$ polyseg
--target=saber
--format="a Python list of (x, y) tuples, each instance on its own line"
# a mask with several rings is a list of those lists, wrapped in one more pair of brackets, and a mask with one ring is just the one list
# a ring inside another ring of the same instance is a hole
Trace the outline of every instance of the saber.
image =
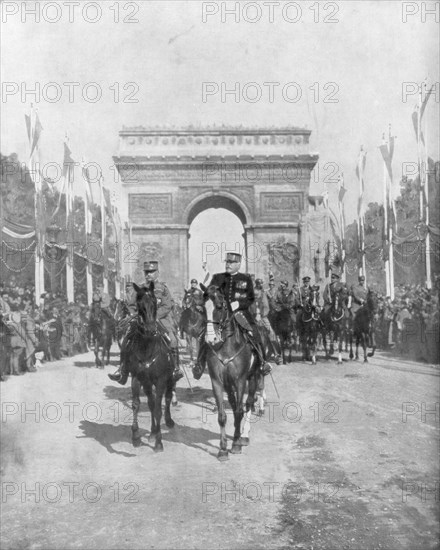
[(272, 372), (269, 373), (274, 387), (278, 398), (280, 399), (280, 396), (275, 383), (274, 379), (272, 375)]

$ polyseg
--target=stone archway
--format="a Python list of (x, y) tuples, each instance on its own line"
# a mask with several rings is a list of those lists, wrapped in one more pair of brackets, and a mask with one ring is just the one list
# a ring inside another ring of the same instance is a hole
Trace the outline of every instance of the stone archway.
[(144, 260), (153, 259), (160, 261), (162, 275), (173, 292), (180, 292), (188, 280), (188, 243), (190, 222), (202, 211), (211, 207), (225, 207), (239, 217), (244, 227), (246, 251), (254, 251), (252, 265), (248, 260), (247, 271), (266, 279), (269, 272), (292, 281), (298, 274), (302, 260), (291, 253), (293, 248), (300, 249), (302, 243), (301, 226), (307, 208), (311, 173), (318, 159), (318, 155), (309, 153), (310, 130), (298, 128), (246, 129), (241, 128), (173, 129), (149, 129), (138, 127), (121, 130), (119, 153), (114, 159), (125, 193), (125, 201), (120, 205), (122, 216), (130, 220), (132, 241), (126, 232), (124, 247), (126, 261), (123, 260), (124, 275), (130, 272), (134, 280), (143, 280), (142, 267)]

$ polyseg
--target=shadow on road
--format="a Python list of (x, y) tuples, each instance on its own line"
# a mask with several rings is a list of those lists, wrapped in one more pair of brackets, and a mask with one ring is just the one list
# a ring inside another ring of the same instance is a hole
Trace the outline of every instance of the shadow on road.
[[(78, 426), (85, 435), (77, 436), (78, 439), (85, 438), (90, 438), (94, 439), (104, 447), (109, 453), (121, 455), (129, 458), (137, 456), (137, 453), (130, 453), (116, 450), (113, 445), (123, 442), (131, 442), (131, 426), (126, 424), (117, 425), (87, 421), (83, 419)], [(171, 429), (162, 426), (162, 437), (164, 443), (170, 442), (183, 444), (206, 453), (214, 457), (218, 450), (217, 441), (219, 438), (219, 434), (203, 428), (194, 428), (187, 426), (177, 424)], [(152, 449), (155, 447), (147, 441), (149, 431), (140, 427), (139, 429), (142, 440), (141, 446), (145, 446)], [(211, 440), (216, 440), (215, 444), (211, 443)]]

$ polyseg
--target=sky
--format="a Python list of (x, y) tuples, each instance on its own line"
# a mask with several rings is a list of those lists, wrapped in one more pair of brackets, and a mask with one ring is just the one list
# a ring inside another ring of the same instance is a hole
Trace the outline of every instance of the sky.
[[(401, 176), (403, 164), (417, 161), (417, 147), (411, 117), (417, 98), (414, 87), (426, 79), (429, 85), (439, 81), (439, 35), (438, 16), (423, 11), (435, 2), (365, 1), (301, 2), (241, 2), (235, 15), (225, 14), (236, 2), (169, 1), (115, 2), (81, 2), (72, 14), (65, 2), (56, 9), (45, 2), (26, 2), (26, 10), (36, 9), (41, 21), (23, 9), (23, 3), (3, 1), (2, 6), (1, 59), (1, 154), (17, 153), (22, 160), (26, 159), (26, 131), (23, 116), (34, 102), (44, 129), (41, 140), (42, 161), (63, 164), (63, 140), (67, 132), (73, 159), (97, 162), (103, 169), (106, 185), (119, 191), (112, 158), (118, 149), (118, 132), (125, 126), (240, 125), (254, 127), (298, 126), (312, 129), (310, 149), (321, 157), (310, 192), (322, 193), (327, 175), (331, 207), (336, 208), (337, 183), (330, 171), (335, 162), (348, 187), (345, 204), (347, 222), (355, 218), (359, 186), (354, 172), (360, 145), (367, 151), (365, 199), (381, 202), (383, 163), (378, 148), (389, 127), (397, 138), (393, 164), (396, 175)], [(426, 112), (429, 155), (439, 160), (439, 112), (440, 90), (437, 83), (437, 94), (429, 100)], [(231, 89), (237, 82), (241, 91), (250, 82), (257, 83), (263, 94), (257, 102), (242, 93), (237, 103), (232, 95), (202, 97), (203, 82)], [(295, 103), (283, 98), (282, 89), (291, 82), (297, 86), (286, 88), (287, 99), (295, 99), (293, 90), (299, 91)], [(271, 99), (265, 82), (278, 82)], [(92, 100), (97, 89), (102, 94), (98, 102), (85, 101), (83, 93)], [(69, 99), (68, 81), (78, 83)], [(39, 85), (38, 97), (27, 92)]]

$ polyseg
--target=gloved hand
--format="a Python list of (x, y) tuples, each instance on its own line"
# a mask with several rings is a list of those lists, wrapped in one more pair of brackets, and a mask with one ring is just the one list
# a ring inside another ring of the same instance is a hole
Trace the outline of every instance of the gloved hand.
[(234, 301), (230, 303), (231, 307), (231, 308), (234, 313), (239, 307), (239, 303), (238, 301)]

